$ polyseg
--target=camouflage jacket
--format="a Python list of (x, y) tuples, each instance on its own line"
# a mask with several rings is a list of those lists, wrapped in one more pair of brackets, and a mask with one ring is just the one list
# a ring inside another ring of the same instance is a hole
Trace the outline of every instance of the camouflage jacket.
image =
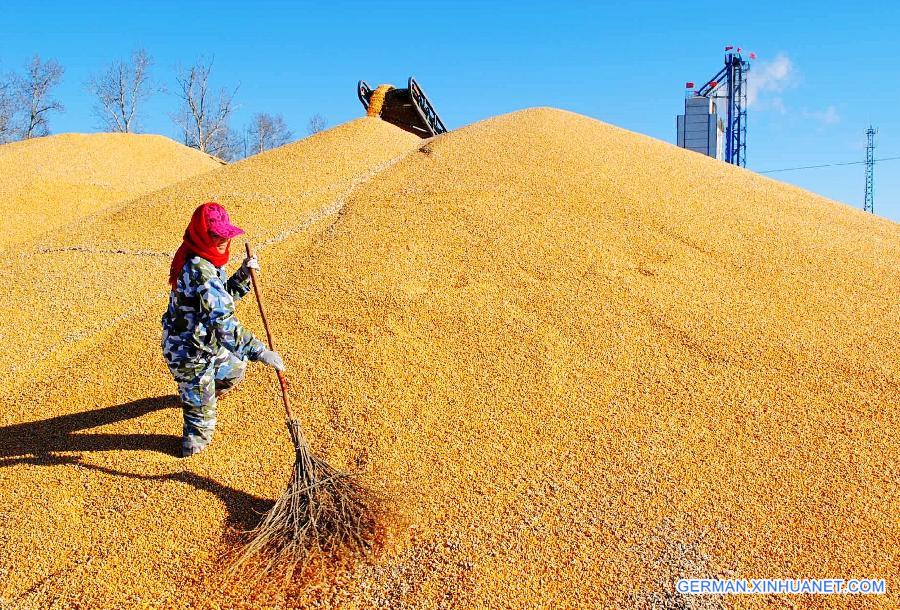
[(162, 345), (164, 357), (171, 367), (180, 367), (205, 364), (216, 355), (220, 346), (239, 356), (254, 360), (266, 349), (264, 344), (242, 325), (235, 316), (235, 302), (243, 297), (250, 289), (250, 276), (245, 270), (240, 270), (227, 279), (224, 267), (217, 268), (210, 262), (198, 256), (193, 256), (186, 262), (174, 288), (171, 292), (167, 311), (162, 316)]

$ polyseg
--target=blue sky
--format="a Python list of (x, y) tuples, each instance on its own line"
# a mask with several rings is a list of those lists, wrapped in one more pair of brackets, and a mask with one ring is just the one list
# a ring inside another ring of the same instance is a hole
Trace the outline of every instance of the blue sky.
[[(114, 59), (126, 57), (134, 48), (145, 47), (155, 60), (155, 78), (173, 90), (175, 66), (214, 55), (213, 85), (239, 86), (235, 127), (240, 127), (257, 111), (282, 113), (297, 135), (304, 135), (309, 116), (320, 112), (332, 126), (363, 114), (355, 93), (356, 80), (402, 84), (409, 75), (417, 76), (450, 129), (498, 114), (532, 106), (554, 105), (674, 143), (676, 115), (683, 110), (684, 81), (704, 82), (722, 66), (724, 44), (735, 44), (758, 53), (750, 74), (761, 88), (749, 115), (748, 168), (760, 170), (860, 160), (864, 157), (865, 129), (870, 122), (879, 128), (876, 157), (900, 156), (900, 2), (738, 2), (730, 15), (722, 2), (348, 2), (309, 3), (297, 2), (4, 2), (0, 57), (0, 71), (19, 70), (33, 53), (59, 61), (67, 71), (56, 93), (67, 109), (50, 120), (53, 133), (98, 129), (83, 82)], [(772, 176), (861, 208), (864, 186), (863, 165), (779, 173)], [(875, 213), (900, 222), (900, 160), (876, 165)], [(168, 115), (178, 104), (172, 95), (158, 95), (147, 104), (143, 131), (177, 136)]]

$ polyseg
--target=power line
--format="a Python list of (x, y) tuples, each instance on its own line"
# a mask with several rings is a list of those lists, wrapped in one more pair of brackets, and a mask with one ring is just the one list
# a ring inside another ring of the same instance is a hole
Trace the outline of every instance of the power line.
[[(760, 171), (756, 173), (764, 174), (800, 170), (829, 167), (840, 166), (845, 166), (862, 164), (866, 164), (866, 161), (854, 161), (852, 162), (834, 163), (828, 164), (805, 166), (779, 169)], [(900, 156), (894, 156), (892, 157), (887, 157), (876, 159), (874, 159), (874, 162), (900, 160)]]

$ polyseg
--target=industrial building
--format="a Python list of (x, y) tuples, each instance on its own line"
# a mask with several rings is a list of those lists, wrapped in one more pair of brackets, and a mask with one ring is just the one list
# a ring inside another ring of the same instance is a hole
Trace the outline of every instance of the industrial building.
[(685, 114), (677, 116), (677, 146), (722, 160), (724, 156), (725, 129), (724, 122), (718, 115), (715, 102), (708, 97), (691, 95), (685, 99)]
[[(688, 90), (685, 99), (685, 112), (677, 117), (677, 145), (742, 167), (746, 167), (747, 98), (748, 94), (747, 79), (750, 66), (749, 60), (743, 58), (741, 50), (727, 45), (724, 65), (715, 76), (694, 91), (694, 82), (688, 82), (686, 86)], [(749, 59), (755, 59), (755, 53), (749, 53)]]

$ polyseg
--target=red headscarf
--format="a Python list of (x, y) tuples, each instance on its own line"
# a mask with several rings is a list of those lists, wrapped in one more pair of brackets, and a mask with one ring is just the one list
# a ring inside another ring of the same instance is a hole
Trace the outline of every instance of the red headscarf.
[(214, 239), (209, 235), (210, 227), (210, 215), (216, 220), (224, 213), (224, 209), (217, 202), (207, 202), (197, 207), (183, 236), (183, 242), (176, 252), (170, 267), (169, 282), (174, 289), (185, 262), (192, 256), (199, 256), (207, 260), (217, 267), (227, 264), (230, 254), (230, 241), (224, 253), (219, 253), (216, 247)]

